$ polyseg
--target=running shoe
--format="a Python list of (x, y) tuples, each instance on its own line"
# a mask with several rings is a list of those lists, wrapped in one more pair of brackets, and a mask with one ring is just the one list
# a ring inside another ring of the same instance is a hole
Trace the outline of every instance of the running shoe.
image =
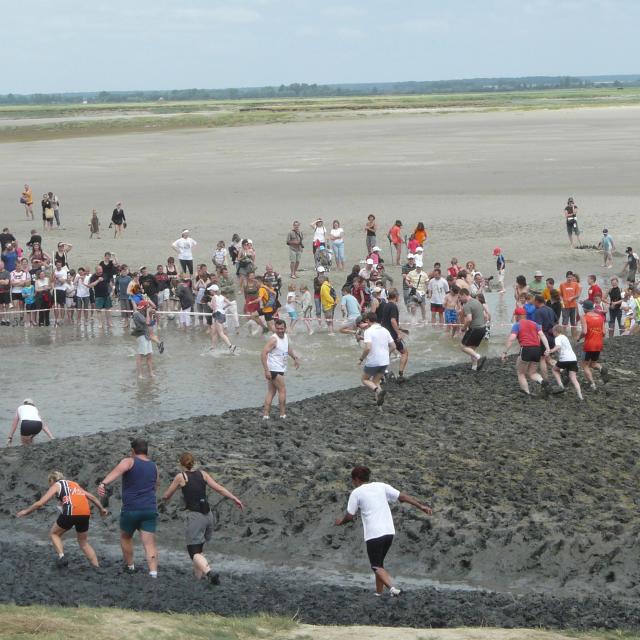
[(271, 419), (270, 418), (270, 416), (266, 415), (263, 415), (262, 418), (263, 421)]
[(483, 367), (487, 359), (486, 356), (483, 356), (478, 360), (477, 365), (477, 371), (480, 371)]
[(280, 420), (285, 420), (287, 417), (287, 415), (285, 414), (281, 415), (279, 417)]
[(236, 345), (231, 344), (229, 348), (229, 352), (232, 354), (235, 353), (236, 349), (237, 349)]
[(158, 348), (159, 352), (161, 355), (164, 351), (164, 343), (162, 340), (160, 343), (159, 341)]
[(376, 402), (377, 406), (382, 406), (384, 402), (386, 391), (383, 387), (378, 387), (375, 392), (376, 398)]
[(68, 565), (68, 561), (66, 557), (62, 556), (57, 559), (57, 563), (56, 563), (58, 568), (66, 568)]
[(551, 392), (551, 386), (548, 381), (543, 379), (541, 383), (541, 394), (544, 399), (548, 398)]
[(600, 374), (602, 379), (604, 383), (608, 383), (610, 379), (608, 368), (604, 366), (600, 369)]
[(138, 572), (135, 566), (131, 568), (130, 567), (125, 565), (124, 569), (124, 573), (127, 574), (132, 575)]
[(402, 591), (399, 589), (395, 587), (391, 587), (389, 590), (391, 598), (392, 597), (397, 597), (401, 595)]

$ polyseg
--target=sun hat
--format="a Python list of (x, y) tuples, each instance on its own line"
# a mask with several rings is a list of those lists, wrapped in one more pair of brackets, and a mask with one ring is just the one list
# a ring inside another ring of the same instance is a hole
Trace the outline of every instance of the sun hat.
[(372, 265), (374, 264), (374, 260), (370, 258), (369, 257), (366, 261), (367, 266), (368, 265)]
[(212, 291), (219, 291), (219, 286), (215, 284), (213, 284), (207, 288), (207, 290)]
[(542, 277), (543, 275), (542, 271), (538, 270), (534, 273), (534, 277)]
[(415, 255), (410, 253), (410, 254), (407, 255), (407, 259), (415, 259)]
[(372, 252), (381, 251), (380, 247), (376, 246), (375, 245), (372, 249)]

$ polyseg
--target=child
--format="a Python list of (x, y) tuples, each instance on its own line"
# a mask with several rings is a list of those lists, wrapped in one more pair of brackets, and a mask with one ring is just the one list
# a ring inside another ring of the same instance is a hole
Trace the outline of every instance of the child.
[(452, 284), (449, 291), (445, 296), (443, 304), (444, 308), (444, 316), (446, 328), (446, 333), (450, 333), (452, 338), (454, 338), (459, 329), (458, 322), (459, 294), (460, 290), (456, 284)]
[(411, 254), (415, 254), (416, 250), (420, 245), (414, 234), (412, 233), (409, 238), (408, 243), (407, 241), (408, 253)]
[(525, 302), (523, 306), (526, 312), (526, 319), (528, 320), (535, 321), (535, 314), (536, 308), (534, 302), (534, 295), (530, 293), (525, 295)]
[(94, 233), (99, 240), (100, 238), (99, 233), (99, 229), (100, 223), (98, 217), (97, 212), (94, 208), (92, 211), (92, 215), (89, 226), (90, 230), (90, 239), (93, 239)]
[(313, 316), (314, 305), (313, 298), (308, 286), (301, 286), (302, 297), (301, 306), (302, 304), (303, 319), (309, 335), (313, 335), (313, 332), (311, 324)]
[(28, 286), (24, 286), (22, 290), (22, 296), (27, 312), (27, 316), (29, 320), (30, 326), (37, 326), (36, 317), (36, 306), (35, 287), (33, 281), (30, 279)]
[(594, 311), (600, 315), (606, 323), (607, 315), (607, 305), (602, 300), (602, 296), (595, 293), (593, 303), (594, 301)]
[(293, 332), (298, 321), (298, 313), (296, 307), (296, 295), (295, 291), (289, 291), (287, 294), (287, 302), (285, 306), (285, 310), (289, 316), (290, 324), (289, 332)]
[(227, 256), (227, 252), (225, 246), (225, 242), (221, 240), (217, 244), (212, 260), (217, 273), (219, 276), (223, 268), (227, 266), (226, 261)]
[(558, 352), (558, 360), (554, 365), (552, 369), (553, 374), (559, 387), (563, 390), (565, 389), (561, 376), (561, 372), (567, 372), (569, 378), (574, 388), (579, 399), (583, 400), (581, 389), (577, 376), (578, 367), (577, 358), (572, 348), (569, 340), (564, 333), (563, 326), (557, 325), (552, 329), (555, 340), (555, 346), (550, 351), (550, 353)]
[(505, 259), (502, 253), (500, 248), (496, 247), (493, 252), (493, 255), (496, 259), (496, 266), (497, 272), (498, 282), (500, 286), (498, 293), (505, 293), (505, 289), (504, 284), (506, 263)]

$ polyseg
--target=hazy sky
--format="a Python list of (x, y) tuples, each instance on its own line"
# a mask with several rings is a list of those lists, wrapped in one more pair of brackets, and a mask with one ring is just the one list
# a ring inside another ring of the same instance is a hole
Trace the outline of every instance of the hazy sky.
[(351, 0), (111, 0), (2, 0), (0, 93), (18, 93), (123, 89), (210, 88), (288, 84), (293, 82), (332, 83), (536, 75), (582, 75), (640, 73), (640, 0)]

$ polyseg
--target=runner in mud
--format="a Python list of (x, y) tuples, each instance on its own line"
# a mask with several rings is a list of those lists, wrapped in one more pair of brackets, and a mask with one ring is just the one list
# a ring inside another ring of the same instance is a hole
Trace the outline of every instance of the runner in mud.
[(482, 343), (486, 332), (486, 323), (483, 305), (477, 300), (472, 298), (468, 289), (462, 288), (459, 293), (459, 299), (462, 306), (463, 320), (463, 329), (464, 333), (462, 338), (461, 347), (462, 351), (471, 357), (472, 363), (472, 371), (480, 371), (486, 362), (486, 356), (482, 356), (474, 350)]
[(239, 509), (244, 510), (244, 505), (236, 496), (214, 480), (207, 472), (194, 468), (196, 464), (194, 456), (187, 451), (181, 455), (179, 460), (182, 471), (175, 476), (172, 483), (165, 492), (162, 498), (163, 503), (167, 503), (178, 489), (181, 489), (187, 513), (185, 517), (187, 550), (192, 561), (194, 574), (197, 580), (204, 578), (214, 585), (219, 584), (219, 574), (212, 570), (209, 563), (203, 553), (204, 544), (211, 539), (214, 526), (213, 514), (207, 499), (207, 486), (223, 496), (233, 501)]
[(121, 460), (118, 465), (108, 473), (98, 487), (98, 495), (103, 498), (106, 494), (106, 487), (122, 476), (122, 505), (120, 517), (120, 541), (127, 573), (135, 573), (133, 536), (136, 530), (140, 530), (140, 536), (144, 549), (150, 577), (157, 578), (158, 561), (155, 537), (157, 518), (156, 490), (158, 483), (158, 470), (156, 464), (148, 458), (148, 442), (141, 438), (131, 440), (131, 452), (129, 456)]
[(604, 383), (607, 383), (609, 379), (608, 371), (606, 367), (599, 363), (599, 359), (603, 346), (605, 318), (594, 310), (594, 303), (590, 300), (586, 300), (581, 304), (585, 312), (581, 318), (581, 334), (579, 340), (584, 340), (583, 347), (584, 354), (583, 369), (585, 375), (592, 389), (596, 389), (596, 385), (593, 377), (593, 370), (596, 369), (600, 371), (600, 375)]
[(403, 592), (394, 586), (393, 579), (384, 566), (384, 560), (393, 542), (395, 529), (389, 503), (400, 502), (410, 504), (427, 515), (433, 514), (431, 508), (412, 497), (383, 482), (370, 482), (371, 469), (361, 466), (352, 468), (351, 477), (354, 488), (350, 495), (345, 515), (335, 520), (335, 525), (339, 526), (352, 521), (360, 509), (363, 525), (364, 537), (371, 568), (375, 575), (375, 596), (382, 596), (385, 586), (389, 589), (390, 597), (397, 597)]
[(382, 406), (387, 391), (380, 385), (390, 363), (390, 353), (397, 349), (394, 340), (390, 332), (378, 323), (376, 313), (369, 312), (362, 317), (359, 328), (364, 329), (363, 343), (364, 348), (358, 363), (364, 364), (361, 380), (366, 387), (374, 391), (377, 405)]
[[(542, 397), (548, 398), (551, 389), (548, 381), (544, 380), (537, 370), (541, 357), (549, 355), (549, 345), (546, 337), (540, 325), (533, 321), (526, 319), (526, 312), (524, 308), (518, 307), (514, 312), (516, 321), (507, 340), (501, 361), (506, 361), (507, 354), (513, 342), (517, 339), (520, 346), (520, 353), (518, 357), (516, 367), (518, 380), (521, 391), (527, 395), (531, 395), (527, 381), (527, 377), (541, 385)], [(544, 347), (541, 351), (541, 342)]]
[(55, 497), (60, 503), (60, 514), (51, 528), (49, 534), (54, 548), (58, 556), (56, 565), (60, 568), (68, 566), (68, 561), (64, 554), (64, 550), (62, 538), (66, 532), (75, 527), (78, 544), (92, 566), (98, 569), (99, 563), (95, 552), (88, 540), (88, 532), (91, 513), (90, 501), (96, 506), (104, 518), (108, 513), (96, 497), (86, 491), (76, 482), (64, 479), (64, 475), (59, 471), (52, 471), (48, 477), (49, 489), (40, 499), (27, 508), (18, 512), (15, 517), (22, 518), (39, 509)]
[(8, 447), (12, 444), (14, 435), (19, 425), (20, 428), (21, 444), (24, 446), (32, 444), (35, 437), (43, 430), (50, 440), (54, 439), (52, 434), (47, 425), (43, 420), (38, 410), (31, 399), (27, 397), (17, 409), (13, 419), (10, 432), (7, 441)]
[(286, 331), (286, 321), (279, 319), (274, 321), (275, 333), (270, 337), (261, 354), (261, 359), (267, 383), (267, 392), (265, 398), (263, 410), (263, 420), (268, 420), (271, 407), (274, 397), (278, 395), (280, 419), (286, 419), (286, 389), (284, 376), (287, 368), (287, 360), (289, 356), (293, 359), (295, 369), (299, 368), (299, 359), (292, 349)]
[(565, 391), (565, 381), (563, 381), (561, 374), (566, 376), (573, 386), (579, 399), (583, 400), (580, 384), (577, 378), (578, 366), (577, 357), (568, 338), (564, 333), (564, 328), (560, 325), (554, 325), (553, 332), (555, 344), (550, 350), (550, 353), (558, 352), (558, 359), (552, 369), (552, 372), (560, 389)]
[(390, 333), (396, 348), (400, 355), (399, 370), (397, 381), (399, 385), (405, 382), (404, 374), (409, 358), (409, 352), (403, 340), (405, 334), (399, 325), (398, 293), (397, 289), (393, 288), (388, 291), (388, 302), (384, 305), (381, 315), (380, 324)]

